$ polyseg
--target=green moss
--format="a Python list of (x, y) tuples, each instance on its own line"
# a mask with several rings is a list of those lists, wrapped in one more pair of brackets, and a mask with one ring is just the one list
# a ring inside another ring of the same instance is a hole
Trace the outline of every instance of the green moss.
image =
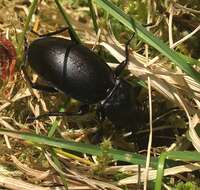
[(185, 183), (181, 182), (177, 184), (175, 188), (175, 190), (200, 190), (200, 188), (199, 185), (198, 187), (196, 183), (192, 182), (187, 182)]

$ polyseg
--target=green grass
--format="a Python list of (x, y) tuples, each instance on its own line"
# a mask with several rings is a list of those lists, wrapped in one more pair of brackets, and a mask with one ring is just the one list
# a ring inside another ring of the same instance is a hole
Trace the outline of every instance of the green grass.
[[(78, 159), (77, 155), (81, 155), (85, 154), (99, 157), (101, 160), (102, 154), (105, 158), (107, 153), (109, 158), (118, 161), (145, 166), (146, 162), (146, 157), (137, 153), (133, 153), (129, 151), (124, 151), (112, 148), (106, 149), (102, 149), (102, 146), (98, 146), (85, 143), (76, 142), (62, 139), (60, 136), (56, 139), (55, 135), (60, 126), (60, 121), (56, 120), (51, 126), (47, 135), (38, 135), (30, 133), (11, 131), (0, 128), (0, 134), (9, 136), (29, 142), (34, 146), (50, 150), (53, 161), (58, 168), (62, 170), (63, 166), (59, 160), (57, 155), (58, 151), (66, 155), (71, 153), (71, 158)], [(177, 52), (169, 48), (168, 45), (148, 31), (134, 18), (126, 14), (119, 8), (110, 1), (102, 0), (88, 0), (88, 4), (91, 15), (92, 23), (96, 34), (99, 28), (97, 18), (95, 14), (93, 5), (98, 5), (101, 11), (105, 11), (107, 15), (111, 15), (115, 20), (123, 25), (125, 31), (129, 30), (136, 33), (136, 35), (141, 41), (146, 43), (158, 51), (157, 54), (162, 59), (166, 57), (174, 64), (177, 66), (199, 83), (200, 81), (200, 74), (191, 66), (194, 65), (199, 66), (199, 62), (195, 59), (190, 58), (190, 57)], [(200, 161), (200, 154), (194, 150), (193, 152), (187, 151), (174, 151), (161, 153), (160, 157), (158, 158), (151, 157), (150, 167), (157, 168), (157, 178), (155, 181), (155, 190), (159, 190), (162, 189), (162, 184), (165, 167), (166, 168), (180, 164), (174, 160), (189, 161)], [(28, 15), (20, 38), (18, 50), (18, 55), (21, 55), (24, 44), (24, 40), (30, 28), (31, 20), (35, 12), (36, 7), (38, 6), (38, 0), (33, 0), (29, 10), (29, 15)], [(67, 14), (62, 6), (61, 1), (55, 0), (55, 6), (57, 6), (57, 10), (63, 18), (65, 25), (69, 26), (69, 31), (74, 40), (80, 43), (83, 43), (83, 39), (81, 39), (75, 30), (73, 25), (70, 20), (69, 15)], [(59, 174), (66, 189), (68, 188), (67, 179), (60, 172)], [(178, 189), (185, 187), (183, 184), (181, 187), (175, 187)], [(84, 158), (79, 158), (80, 160), (84, 160)], [(9, 110), (8, 112), (10, 116)]]
[(111, 15), (124, 25), (126, 27), (132, 31), (132, 32), (136, 32), (136, 35), (142, 40), (146, 43), (158, 50), (160, 53), (168, 58), (179, 67), (186, 73), (198, 82), (200, 83), (200, 73), (193, 69), (190, 64), (189, 64), (187, 59), (185, 59), (181, 56), (171, 49), (164, 43), (150, 32), (145, 29), (138, 21), (124, 13), (124, 12), (112, 3), (110, 1), (104, 0), (94, 0), (94, 2), (95, 2), (109, 14)]
[[(10, 131), (11, 130), (0, 129), (0, 134), (4, 134), (7, 135), (21, 139), (37, 144), (41, 146), (46, 145), (53, 147), (61, 148), (67, 150), (69, 150), (77, 152), (84, 153), (92, 155), (101, 155), (102, 151), (100, 147), (98, 146), (83, 143), (79, 143), (71, 141), (64, 140), (59, 138), (55, 138), (39, 135), (29, 133)], [(146, 161), (146, 157), (139, 154), (119, 150), (115, 149), (110, 149), (109, 154), (114, 160), (123, 161), (129, 163), (135, 164), (139, 164), (144, 166)], [(157, 163), (156, 159), (152, 159), (150, 164), (152, 167), (156, 167)]]

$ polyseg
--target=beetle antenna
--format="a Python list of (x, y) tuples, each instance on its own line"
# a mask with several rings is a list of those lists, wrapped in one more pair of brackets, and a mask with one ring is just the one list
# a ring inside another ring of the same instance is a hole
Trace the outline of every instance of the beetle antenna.
[(89, 112), (89, 105), (87, 104), (83, 104), (80, 106), (78, 111), (73, 113), (72, 111), (72, 113), (66, 112), (48, 112), (35, 117), (33, 116), (28, 118), (27, 120), (28, 122), (32, 122), (36, 120), (39, 120), (45, 117), (54, 116), (58, 116), (62, 117), (67, 116), (81, 116)]
[(69, 27), (66, 27), (62, 28), (56, 31), (51, 32), (44, 34), (40, 34), (32, 29), (31, 28), (31, 32), (39, 37), (49, 37), (54, 35), (59, 34), (67, 30), (69, 30)]
[(125, 43), (125, 58), (126, 56), (125, 60), (118, 65), (115, 70), (115, 75), (118, 77), (122, 72), (127, 65), (129, 61), (129, 51), (128, 51), (130, 43), (135, 35), (135, 33), (133, 33), (133, 34), (129, 40)]

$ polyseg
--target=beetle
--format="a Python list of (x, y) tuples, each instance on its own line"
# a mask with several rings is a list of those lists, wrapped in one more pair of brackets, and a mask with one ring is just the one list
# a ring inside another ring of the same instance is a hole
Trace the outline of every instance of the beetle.
[[(113, 70), (109, 67), (105, 61), (88, 48), (74, 40), (70, 40), (54, 36), (55, 35), (69, 28), (63, 28), (61, 30), (42, 35), (36, 34), (40, 37), (27, 46), (25, 52), (25, 62), (24, 66), (30, 65), (33, 70), (46, 81), (48, 82), (49, 86), (44, 86), (36, 83), (32, 83), (26, 72), (26, 69), (23, 69), (26, 78), (33, 88), (50, 92), (59, 91), (81, 102), (85, 106), (82, 106), (77, 114), (83, 114), (87, 111), (86, 106), (95, 104), (97, 108), (96, 110), (98, 117), (102, 120), (106, 117), (117, 127), (128, 127), (135, 128), (140, 112), (138, 109), (137, 95), (140, 90), (140, 86), (133, 86), (125, 80), (120, 78), (120, 75), (128, 63), (128, 46), (134, 35), (129, 39), (125, 46), (126, 59)], [(45, 116), (63, 116), (69, 114), (65, 112), (50, 112), (34, 118), (35, 119), (40, 119)], [(74, 39), (72, 35), (70, 39)]]

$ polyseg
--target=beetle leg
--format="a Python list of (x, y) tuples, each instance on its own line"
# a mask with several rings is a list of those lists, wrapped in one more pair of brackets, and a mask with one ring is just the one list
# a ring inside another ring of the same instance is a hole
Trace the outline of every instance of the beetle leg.
[(142, 24), (142, 26), (147, 27), (151, 27), (155, 25), (157, 23), (152, 22), (147, 24)]
[(96, 114), (99, 121), (102, 122), (104, 121), (106, 116), (105, 117), (105, 113), (103, 105), (99, 104), (97, 107)]
[(105, 111), (105, 106), (106, 104), (112, 96), (114, 92), (115, 92), (118, 87), (120, 83), (121, 82), (117, 79), (115, 83), (115, 85), (111, 91), (110, 92), (108, 96), (98, 104), (96, 114), (97, 112), (97, 116), (100, 122), (104, 121), (106, 116)]
[(40, 34), (33, 30), (30, 31), (39, 37), (49, 37), (54, 35), (59, 34), (67, 30), (68, 30), (71, 40), (75, 41), (78, 45), (80, 42), (78, 41), (77, 40), (73, 33), (70, 29), (69, 27), (66, 27), (62, 28), (56, 31), (47, 33), (45, 34)]
[(32, 117), (28, 118), (28, 122), (33, 122), (35, 120), (39, 120), (45, 117), (54, 116), (58, 116), (62, 117), (67, 116), (81, 116), (89, 112), (89, 106), (88, 104), (84, 104), (79, 107), (79, 111), (77, 112), (72, 113), (66, 112), (48, 112), (44, 114), (38, 115), (40, 116)]
[(32, 122), (36, 120), (39, 120), (45, 117), (54, 116), (62, 116), (62, 117), (67, 115), (67, 112), (47, 112), (49, 113), (42, 114), (38, 116), (34, 117), (34, 116), (28, 118), (27, 121), (28, 122)]
[(129, 61), (129, 53), (128, 49), (131, 41), (133, 38), (135, 34), (135, 32), (127, 42), (126, 41), (125, 48), (125, 58), (126, 56), (125, 60), (118, 65), (115, 70), (115, 75), (118, 77), (127, 65)]
[(54, 92), (58, 92), (56, 89), (50, 86), (47, 86), (36, 83), (33, 83), (27, 73), (26, 68), (25, 70), (24, 66), (22, 66), (22, 69), (25, 79), (32, 88), (35, 89), (43, 91), (52, 93)]
[(39, 37), (47, 37), (62, 33), (63, 32), (70, 29), (68, 28), (70, 27), (65, 27), (63, 28), (62, 28), (56, 31), (47, 33), (45, 34), (40, 34), (33, 30), (30, 31)]

